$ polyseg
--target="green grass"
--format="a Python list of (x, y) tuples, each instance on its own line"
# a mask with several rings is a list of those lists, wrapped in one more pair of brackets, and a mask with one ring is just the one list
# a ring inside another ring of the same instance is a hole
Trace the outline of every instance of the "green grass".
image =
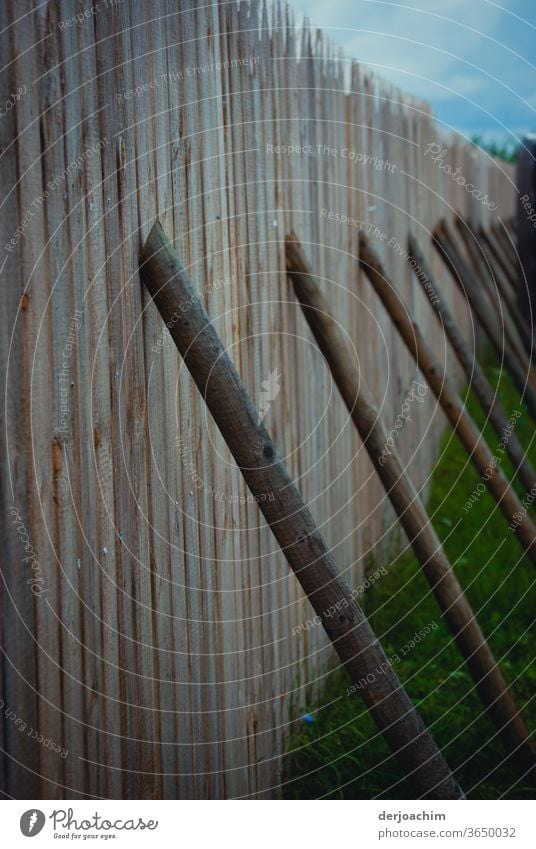
[[(439, 625), (393, 665), (469, 798), (533, 798), (534, 786), (505, 756), (505, 751), (483, 709), (414, 556), (406, 554), (393, 563), (388, 573), (365, 594), (366, 612), (389, 657), (397, 655), (419, 629), (434, 621)], [(433, 475), (428, 508), (433, 522), (505, 677), (511, 686), (530, 731), (536, 728), (536, 668), (534, 664), (534, 637), (528, 636), (536, 603), (532, 584), (534, 567), (522, 557), (520, 547), (487, 490), (466, 513), (463, 506), (481, 480), (458, 440), (450, 431), (445, 434), (441, 456)], [(346, 692), (350, 682), (344, 670), (336, 668), (325, 678), (326, 688), (306, 709), (314, 718), (312, 725), (295, 719), (285, 759), (282, 796), (289, 799), (334, 798), (412, 798), (412, 790), (400, 776), (400, 771), (359, 698)], [(522, 410), (515, 429), (536, 469), (536, 444), (534, 428), (508, 375), (489, 364), (487, 371), (508, 415)], [(481, 428), (485, 417), (472, 394), (467, 395), (467, 408)], [(499, 448), (499, 438), (488, 425), (484, 434), (493, 453)], [(513, 470), (505, 454), (500, 464), (510, 478)]]

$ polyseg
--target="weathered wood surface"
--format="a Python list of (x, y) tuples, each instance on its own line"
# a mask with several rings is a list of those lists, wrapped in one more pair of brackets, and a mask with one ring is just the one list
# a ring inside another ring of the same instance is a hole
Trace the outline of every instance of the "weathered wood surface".
[(536, 749), (461, 586), (456, 577), (418, 494), (403, 467), (395, 446), (389, 445), (389, 434), (373, 401), (356, 357), (352, 342), (334, 319), (297, 236), (293, 234), (286, 237), (286, 252), (289, 274), (308, 323), (326, 361), (378, 475), (406, 533), (447, 624), (456, 641), (484, 704), (494, 721), (509, 753), (513, 753), (523, 766), (536, 764)]
[[(289, 298), (282, 239), (290, 227), (304, 234), (319, 272), (336, 281), (329, 302), (351, 334), (388, 427), (397, 418), (416, 369), (379, 301), (360, 273), (354, 299), (358, 228), (322, 217), (322, 209), (351, 217), (388, 235), (378, 248), (418, 320), (428, 321), (429, 307), (389, 239), (405, 245), (409, 227), (431, 228), (455, 209), (483, 226), (512, 216), (515, 204), (508, 170), (455, 137), (444, 140), (427, 107), (338, 55), (319, 35), (295, 31), (290, 10), (250, 3), (138, 2), (109, 3), (85, 21), (72, 20), (80, 8), (73, 1), (0, 3), (0, 108), (20, 86), (26, 92), (0, 119), (2, 305), (0, 355), (5, 382), (0, 459), (2, 596), (3, 699), (28, 725), (69, 752), (64, 756), (33, 741), (10, 722), (0, 727), (10, 754), (3, 761), (3, 786), (9, 795), (24, 797), (272, 797), (280, 781), (284, 739), (311, 683), (320, 688), (334, 656), (321, 627), (292, 633), (311, 617), (311, 608), (251, 502), (218, 430), (206, 419), (204, 407), (139, 281), (136, 258), (156, 216), (160, 217), (193, 276), (216, 284), (201, 295), (255, 403), (270, 373), (286, 374), (265, 418), (276, 441), (293, 448), (288, 468), (322, 524), (322, 534), (355, 587), (369, 559), (384, 564), (400, 541), (392, 509), (366, 455), (358, 465), (347, 462), (361, 446), (341, 398), (331, 398), (329, 376), (304, 337), (301, 311)], [(424, 498), (445, 421), (429, 393), (398, 437), (401, 458)], [(472, 327), (464, 299), (428, 245), (428, 260), (467, 339)], [(499, 205), (495, 214), (475, 200), (425, 153), (431, 143), (445, 149), (445, 159)], [(46, 581), (47, 593), (38, 598), (29, 592), (27, 556), (9, 512), (18, 509)], [(311, 145), (314, 153), (271, 154), (266, 145)], [(450, 356), (434, 332), (435, 353)], [(360, 156), (360, 162), (342, 156), (343, 148)], [(458, 380), (462, 373), (454, 359), (450, 369)], [(59, 381), (68, 352), (66, 383)], [(314, 387), (302, 377), (315, 373)]]

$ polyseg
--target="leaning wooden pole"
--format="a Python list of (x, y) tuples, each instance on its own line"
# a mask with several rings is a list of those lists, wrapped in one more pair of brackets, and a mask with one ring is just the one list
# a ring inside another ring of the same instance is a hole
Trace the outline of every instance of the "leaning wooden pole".
[[(480, 296), (473, 294), (473, 298), (468, 300), (478, 318), (476, 308), (488, 310), (487, 321), (493, 323), (495, 334), (500, 346), (500, 337), (502, 329), (508, 345), (512, 353), (524, 368), (530, 371), (530, 362), (525, 348), (519, 338), (520, 334), (516, 327), (511, 311), (507, 307), (508, 301), (503, 289), (503, 280), (495, 265), (493, 258), (489, 256), (483, 240), (477, 237), (471, 225), (458, 215), (456, 219), (457, 230), (466, 248), (471, 264), (482, 282), (484, 289), (484, 294), (481, 299), (482, 305), (478, 308), (478, 303), (472, 304)], [(498, 303), (497, 293), (501, 297)], [(490, 306), (492, 311), (491, 316), (489, 312)], [(496, 348), (497, 343), (492, 341)], [(453, 239), (452, 232), (449, 237)]]
[[(526, 371), (527, 381), (532, 379), (530, 361), (509, 307), (508, 299), (505, 295), (504, 282), (501, 271), (489, 249), (488, 244), (482, 236), (476, 234), (470, 225), (462, 226), (463, 219), (459, 215), (455, 218), (458, 230), (473, 262), (478, 255), (479, 261), (475, 267), (484, 287), (484, 294), (481, 300), (481, 310), (485, 304), (487, 322), (494, 325), (496, 339), (492, 344), (507, 348), (521, 369)], [(463, 264), (463, 260), (455, 242), (455, 232), (443, 221), (440, 226), (444, 231), (444, 238), (451, 243), (452, 250), (457, 251), (458, 257)], [(469, 277), (469, 287), (474, 283), (474, 277)], [(500, 345), (503, 331), (505, 346)], [(479, 296), (473, 293), (472, 297), (475, 302)], [(466, 266), (466, 271), (471, 269)]]
[(414, 237), (410, 235), (408, 239), (408, 261), (438, 317), (477, 398), (500, 439), (505, 441), (505, 449), (513, 464), (517, 474), (527, 492), (536, 491), (536, 474), (532, 468), (513, 428), (513, 424), (508, 418), (484, 371), (460, 331), (458, 324), (440, 293), (423, 253)]
[(530, 347), (532, 359), (534, 359), (533, 353), (536, 346), (535, 332), (536, 332), (530, 310), (526, 315), (521, 306), (519, 295), (519, 291), (520, 279), (524, 278), (524, 273), (520, 257), (517, 248), (517, 219), (513, 218), (499, 221), (493, 229), (498, 239), (501, 241), (505, 255), (509, 257), (513, 271), (513, 284), (515, 301), (517, 305), (531, 343)]
[(503, 362), (510, 373), (528, 408), (532, 417), (536, 422), (536, 392), (529, 382), (530, 376), (529, 372), (524, 373), (518, 359), (512, 351), (509, 345), (503, 343), (495, 325), (494, 317), (482, 294), (479, 290), (479, 284), (463, 259), (454, 242), (446, 223), (442, 222), (434, 232), (433, 243), (462, 291), (469, 301), (471, 307), (484, 329), (494, 347), (499, 358)]
[(514, 318), (515, 306), (510, 296), (509, 285), (504, 279), (502, 271), (497, 265), (485, 239), (481, 237), (477, 238), (471, 225), (459, 215), (456, 218), (456, 226), (466, 248), (471, 262), (482, 282), (492, 308), (493, 314), (496, 318), (495, 323), (496, 333), (501, 331), (501, 322), (509, 346), (512, 352), (518, 359), (521, 366), (530, 372), (530, 356), (527, 352), (527, 340), (521, 341), (520, 336), (528, 338), (528, 333), (520, 333)]
[(508, 258), (513, 274), (513, 285), (515, 291), (517, 284), (517, 279), (519, 260), (516, 252), (515, 243), (512, 239), (512, 235), (506, 222), (502, 221), (491, 227), (492, 231), (502, 247), (504, 256)]
[[(406, 776), (411, 780), (419, 796), (424, 798), (459, 798), (463, 795), (429, 732), (395, 673), (359, 605), (338, 572), (335, 562), (314, 521), (243, 385), (171, 244), (157, 221), (143, 248), (140, 260), (141, 276), (172, 336), (179, 351), (289, 564), (318, 615), (341, 660)], [(373, 681), (367, 688), (359, 689), (362, 678)]]
[(499, 731), (507, 749), (523, 763), (536, 764), (536, 755), (534, 745), (472, 610), (456, 577), (423, 505), (394, 448), (388, 448), (389, 437), (371, 397), (349, 343), (332, 315), (297, 237), (291, 233), (286, 240), (287, 268), (306, 319), (323, 354), (380, 479), (405, 531), (450, 630), (464, 658), (483, 703)]
[(503, 256), (509, 260), (511, 272), (510, 277), (517, 317), (524, 329), (522, 336), (532, 361), (536, 359), (536, 341), (530, 315), (525, 315), (521, 307), (518, 295), (519, 279), (522, 274), (522, 269), (516, 245), (517, 239), (516, 235), (512, 230), (509, 222), (501, 220), (490, 228), (499, 245), (502, 246)]
[(487, 232), (481, 227), (479, 233), (479, 242), (486, 256), (489, 267), (495, 270), (494, 276), (504, 306), (503, 311), (510, 319), (510, 339), (515, 338), (522, 350), (525, 358), (522, 362), (529, 368), (533, 353), (533, 343), (517, 302), (514, 289), (515, 284), (512, 280), (493, 236)]
[[(424, 338), (417, 323), (409, 317), (408, 311), (388, 278), (378, 257), (364, 234), (359, 235), (360, 263), (383, 303), (393, 322), (437, 398), (443, 410), (487, 487), (531, 560), (536, 564), (536, 529), (516, 494), (499, 467), (497, 458), (493, 456), (484, 438), (468, 413), (454, 386)], [(520, 523), (515, 520), (520, 516), (524, 517)]]
[(516, 276), (514, 266), (509, 257), (504, 251), (502, 242), (497, 235), (495, 228), (491, 227), (488, 231), (481, 225), (479, 228), (479, 237), (487, 243), (494, 261), (502, 271), (505, 279), (510, 287), (515, 287), (516, 283)]

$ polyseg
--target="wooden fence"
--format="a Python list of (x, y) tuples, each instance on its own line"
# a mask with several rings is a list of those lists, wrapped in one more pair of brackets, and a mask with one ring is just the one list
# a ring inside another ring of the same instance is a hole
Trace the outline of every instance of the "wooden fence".
[(429, 244), (429, 234), (441, 216), (452, 220), (454, 209), (482, 223), (513, 212), (514, 192), (509, 170), (437, 125), (428, 108), (346, 59), (317, 33), (295, 29), (290, 10), (236, 2), (209, 4), (105, 0), (81, 13), (78, 3), (11, 1), (0, 5), (2, 57), (0, 139), (2, 179), (0, 254), (3, 295), (0, 344), (3, 381), (1, 474), (2, 518), (2, 787), (15, 798), (172, 798), (271, 797), (278, 791), (286, 735), (310, 685), (321, 686), (334, 658), (321, 627), (299, 628), (314, 616), (257, 510), (138, 276), (138, 253), (158, 215), (203, 296), (203, 301), (351, 585), (358, 586), (366, 569), (388, 566), (394, 551), (405, 545), (370, 462), (308, 330), (284, 271), (284, 234), (294, 228), (323, 279), (330, 306), (358, 351), (363, 373), (414, 481), (425, 496), (444, 421), (429, 393), (411, 403), (411, 419), (399, 428), (401, 410), (419, 375), (356, 260), (359, 230), (365, 228), (387, 270), (452, 374), (462, 379), (429, 305), (401, 255), (410, 229), (417, 235), (468, 340), (474, 332), (465, 303)]

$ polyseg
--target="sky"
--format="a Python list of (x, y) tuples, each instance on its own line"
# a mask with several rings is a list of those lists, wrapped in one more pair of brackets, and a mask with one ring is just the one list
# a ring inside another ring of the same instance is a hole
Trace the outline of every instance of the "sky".
[(290, 0), (299, 15), (307, 17), (313, 26), (321, 28), (351, 56), (404, 90), (429, 101), (435, 114), (446, 130), (454, 129), (468, 137), (478, 135), (487, 141), (516, 143), (522, 135), (536, 130), (536, 0), (406, 0)]

